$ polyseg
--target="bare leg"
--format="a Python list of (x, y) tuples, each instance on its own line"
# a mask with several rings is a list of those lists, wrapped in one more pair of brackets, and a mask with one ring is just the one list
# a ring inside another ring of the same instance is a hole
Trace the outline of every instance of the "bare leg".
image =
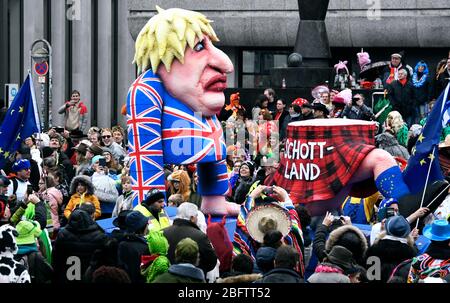
[(356, 183), (365, 180), (369, 178), (377, 179), (380, 174), (390, 168), (398, 165), (392, 155), (385, 151), (381, 149), (374, 149), (367, 155), (361, 163), (358, 169), (352, 177), (349, 183), (350, 184)]

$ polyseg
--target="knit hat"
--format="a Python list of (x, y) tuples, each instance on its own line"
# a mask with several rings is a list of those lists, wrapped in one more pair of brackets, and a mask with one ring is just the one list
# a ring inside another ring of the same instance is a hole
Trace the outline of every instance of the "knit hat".
[(352, 103), (352, 93), (351, 89), (345, 89), (340, 92), (334, 97), (333, 102), (338, 103), (343, 103), (347, 105)]
[(240, 175), (240, 171), (242, 168), (242, 166), (246, 165), (249, 168), (250, 172), (250, 176), (252, 177), (254, 173), (255, 167), (254, 163), (250, 161), (246, 161), (241, 164), (241, 168), (240, 167), (239, 173)]
[(379, 207), (379, 209), (386, 208), (390, 207), (392, 204), (398, 204), (398, 200), (395, 198), (390, 198), (388, 199), (384, 199), (380, 202)]
[(31, 166), (29, 160), (25, 159), (20, 159), (13, 164), (12, 169), (14, 172), (18, 172), (22, 170), (30, 169)]
[(8, 178), (0, 174), (0, 187), (8, 187), (11, 182)]
[(51, 156), (54, 152), (54, 149), (51, 148), (47, 146), (46, 146), (42, 148), (42, 158), (44, 159)]
[(41, 234), (42, 231), (38, 222), (34, 221), (21, 221), (17, 224), (16, 229), (19, 235), (16, 237), (17, 245), (19, 245), (34, 244), (36, 240)]
[(96, 156), (95, 156), (91, 159), (91, 163), (92, 165), (94, 164), (101, 159), (105, 159), (105, 157), (98, 155)]
[(148, 223), (148, 218), (138, 211), (132, 211), (126, 216), (125, 220), (125, 224), (126, 230), (133, 233), (142, 230)]
[(355, 263), (354, 261), (352, 252), (343, 246), (336, 245), (334, 246), (333, 246), (330, 252), (326, 254), (328, 259), (330, 263), (337, 265), (343, 269), (346, 272), (353, 269), (355, 267)]
[(51, 139), (55, 139), (56, 138), (59, 142), (61, 146), (64, 142), (64, 138), (60, 135), (61, 134), (55, 133), (50, 136), (50, 142), (51, 140)]
[(176, 259), (181, 261), (177, 263), (180, 263), (192, 262), (197, 259), (199, 251), (199, 247), (197, 243), (193, 240), (190, 238), (185, 238), (179, 242), (176, 247), (175, 253)]
[(164, 199), (165, 199), (165, 194), (157, 189), (153, 189), (149, 191), (148, 191), (145, 198), (141, 203), (143, 203), (147, 205), (149, 205), (159, 200)]
[(399, 215), (400, 216), (395, 216), (388, 218), (386, 222), (385, 223), (385, 227), (387, 235), (389, 235), (400, 238), (406, 238), (409, 234), (412, 231), (408, 222), (404, 217)]
[(92, 145), (88, 147), (88, 149), (92, 154), (97, 155), (102, 155), (103, 153), (103, 152), (102, 148), (97, 145), (93, 144)]

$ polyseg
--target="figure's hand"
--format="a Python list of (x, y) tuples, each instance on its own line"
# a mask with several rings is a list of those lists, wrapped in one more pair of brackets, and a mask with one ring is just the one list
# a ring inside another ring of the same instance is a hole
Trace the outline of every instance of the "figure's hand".
[(250, 195), (250, 196), (252, 199), (256, 199), (256, 198), (260, 197), (263, 191), (266, 187), (267, 186), (261, 185), (257, 185), (259, 186), (255, 188)]
[(68, 138), (70, 137), (70, 132), (69, 131), (65, 129), (62, 135), (63, 135), (63, 137), (67, 139)]
[(50, 128), (52, 129), (49, 129), (47, 133), (49, 136), (50, 137), (54, 136), (56, 133), (55, 129), (54, 128)]
[(323, 221), (322, 224), (328, 227), (331, 225), (334, 220), (334, 216), (329, 212), (327, 210), (327, 212)]

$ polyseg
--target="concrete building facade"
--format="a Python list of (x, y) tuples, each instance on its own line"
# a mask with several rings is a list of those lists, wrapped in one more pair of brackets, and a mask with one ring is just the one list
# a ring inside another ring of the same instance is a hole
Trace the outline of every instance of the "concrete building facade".
[[(218, 46), (228, 54), (235, 65), (235, 73), (229, 76), (229, 87), (262, 88), (270, 84), (268, 68), (285, 65), (287, 57), (292, 51), (295, 41), (299, 19), (297, 0), (163, 0), (0, 0), (0, 99), (4, 99), (3, 87), (5, 83), (22, 83), (30, 67), (29, 50), (33, 40), (44, 38), (53, 46), (53, 125), (62, 125), (63, 117), (55, 112), (69, 97), (72, 89), (80, 90), (83, 101), (87, 104), (90, 114), (89, 124), (107, 127), (118, 123), (125, 126), (125, 119), (120, 113), (121, 106), (125, 103), (129, 86), (135, 78), (136, 70), (132, 63), (134, 52), (134, 40), (141, 28), (155, 12), (155, 4), (164, 8), (177, 7), (199, 11), (214, 21), (213, 27), (220, 39)], [(450, 43), (450, 3), (446, 0), (427, 1), (423, 0), (330, 0), (329, 9), (326, 19), (327, 30), (332, 54), (331, 65), (342, 59), (350, 61), (350, 70), (358, 72), (356, 64), (356, 53), (362, 47), (370, 53), (373, 61), (389, 59), (389, 53), (404, 50), (408, 53), (408, 64), (413, 65), (420, 59), (428, 60), (432, 69), (439, 60), (448, 54)]]

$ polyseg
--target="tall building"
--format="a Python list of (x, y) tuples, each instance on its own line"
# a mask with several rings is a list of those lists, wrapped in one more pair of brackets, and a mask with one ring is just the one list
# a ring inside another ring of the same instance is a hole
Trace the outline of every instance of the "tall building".
[[(269, 70), (273, 67), (285, 66), (294, 45), (299, 21), (298, 2), (294, 0), (226, 0), (188, 0), (0, 0), (0, 100), (5, 98), (3, 88), (5, 83), (22, 83), (30, 66), (30, 46), (35, 39), (46, 39), (51, 43), (53, 50), (53, 63), (52, 116), (54, 125), (62, 124), (63, 117), (55, 112), (70, 95), (72, 88), (81, 91), (81, 99), (87, 103), (90, 113), (90, 124), (105, 127), (119, 123), (125, 125), (125, 119), (120, 113), (121, 106), (125, 103), (129, 86), (135, 78), (136, 70), (132, 63), (134, 52), (134, 40), (142, 27), (155, 12), (155, 4), (165, 8), (177, 7), (199, 11), (214, 21), (213, 27), (220, 39), (218, 46), (229, 55), (235, 66), (235, 73), (229, 76), (229, 86), (262, 89), (270, 85)], [(373, 0), (369, 1), (349, 0), (330, 0), (329, 9), (325, 20), (332, 54), (330, 66), (341, 60), (348, 60), (350, 70), (358, 74), (359, 68), (356, 64), (356, 54), (362, 47), (370, 53), (372, 61), (388, 60), (391, 53), (406, 50), (408, 64), (413, 65), (420, 59), (427, 60), (432, 71), (439, 60), (447, 56), (450, 43), (450, 6), (447, 0), (424, 1), (408, 0)]]

